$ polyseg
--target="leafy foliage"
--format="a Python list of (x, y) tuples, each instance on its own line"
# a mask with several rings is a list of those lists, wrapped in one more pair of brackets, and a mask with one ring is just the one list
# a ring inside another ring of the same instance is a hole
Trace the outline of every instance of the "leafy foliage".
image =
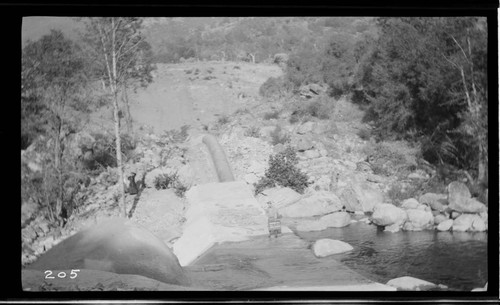
[(448, 163), (466, 169), (484, 168), (487, 163), (487, 87), (486, 64), (487, 26), (484, 18), (468, 17), (448, 17), (446, 18), (377, 18), (377, 24), (380, 31), (378, 38), (362, 57), (355, 78), (356, 88), (361, 88), (356, 95), (356, 101), (369, 104), (367, 113), (376, 125), (374, 132), (379, 139), (402, 138), (421, 141), (422, 145), (422, 153), (427, 160), (436, 164)]
[(285, 187), (289, 187), (302, 194), (309, 184), (307, 175), (299, 170), (296, 166), (298, 162), (295, 150), (289, 146), (281, 152), (270, 156), (269, 161), (269, 166), (265, 173), (265, 175), (259, 182), (255, 184), (255, 194), (261, 193), (264, 189), (278, 185)]
[(157, 190), (164, 189), (168, 189), (172, 188), (174, 189), (177, 196), (182, 197), (183, 197), (185, 193), (188, 189), (188, 187), (183, 184), (180, 180), (178, 175), (176, 171), (175, 173), (169, 174), (166, 173), (156, 176), (154, 181), (154, 185)]

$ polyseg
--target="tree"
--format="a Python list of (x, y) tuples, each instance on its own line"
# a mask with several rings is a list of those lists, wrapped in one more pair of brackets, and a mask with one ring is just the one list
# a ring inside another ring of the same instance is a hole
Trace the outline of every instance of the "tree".
[(145, 59), (143, 51), (150, 49), (141, 32), (142, 24), (142, 19), (134, 17), (94, 17), (86, 19), (86, 32), (83, 37), (84, 40), (87, 44), (90, 54), (95, 60), (95, 69), (96, 73), (102, 75), (106, 82), (107, 88), (110, 94), (113, 107), (113, 116), (115, 137), (117, 165), (120, 179), (120, 202), (123, 216), (127, 217), (125, 201), (125, 192), (121, 146), (120, 125), (121, 113), (119, 103), (121, 94), (125, 93), (132, 81), (137, 81), (144, 84), (151, 82), (151, 65)]
[(65, 38), (61, 31), (52, 30), (50, 34), (44, 36), (36, 42), (29, 42), (23, 50), (22, 59), (22, 93), (21, 98), (23, 125), (27, 124), (26, 120), (33, 119), (37, 122), (40, 133), (48, 134), (52, 141), (53, 157), (48, 159), (48, 164), (44, 164), (45, 184), (45, 200), (38, 198), (49, 210), (49, 218), (54, 222), (58, 222), (65, 208), (65, 183), (68, 179), (68, 168), (64, 162), (65, 143), (69, 136), (77, 132), (82, 118), (81, 114), (88, 110), (88, 99), (85, 95), (85, 87), (87, 79), (84, 73), (84, 64), (79, 47), (70, 40)]
[(485, 18), (469, 17), (415, 18), (406, 17), (402, 18), (377, 18), (379, 33), (374, 46), (363, 56), (359, 57), (359, 68), (356, 75), (357, 88), (362, 88), (365, 100), (369, 105), (369, 113), (374, 120), (379, 137), (408, 137), (421, 143), (423, 157), (432, 163), (450, 164), (466, 170), (477, 170), (479, 180), (484, 181), (487, 176), (487, 153), (488, 149), (487, 136), (487, 37), (486, 22)]

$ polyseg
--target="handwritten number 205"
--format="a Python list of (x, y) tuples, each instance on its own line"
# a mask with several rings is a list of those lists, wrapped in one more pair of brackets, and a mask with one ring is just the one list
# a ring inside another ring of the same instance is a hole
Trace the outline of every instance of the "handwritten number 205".
[[(70, 279), (74, 279), (78, 276), (77, 272), (81, 271), (78, 269), (72, 269), (69, 277)], [(45, 279), (55, 279), (55, 278), (52, 274), (54, 273), (50, 270), (46, 270), (45, 273)], [(60, 278), (66, 278), (67, 275), (66, 272), (61, 272), (57, 273), (57, 277)]]

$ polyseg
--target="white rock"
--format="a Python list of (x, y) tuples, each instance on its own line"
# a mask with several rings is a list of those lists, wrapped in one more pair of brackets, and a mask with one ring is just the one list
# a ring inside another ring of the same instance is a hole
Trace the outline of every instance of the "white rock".
[(280, 214), (286, 217), (310, 217), (315, 216), (324, 215), (328, 213), (338, 211), (342, 208), (342, 204), (339, 198), (333, 193), (325, 191), (318, 191), (305, 196), (295, 203), (294, 203), (279, 210)]
[(325, 257), (331, 255), (345, 252), (353, 250), (353, 247), (347, 243), (338, 240), (326, 239), (320, 239), (315, 242), (313, 246), (313, 251), (316, 257)]
[(413, 291), (417, 291), (431, 289), (436, 287), (438, 286), (433, 283), (416, 278), (408, 276), (403, 276), (405, 277), (401, 277), (390, 280), (387, 283), (387, 285), (397, 288), (398, 290)]
[(413, 198), (409, 198), (409, 199), (404, 200), (401, 205), (401, 208), (406, 209), (417, 209), (420, 204), (417, 200)]
[(476, 215), (470, 214), (462, 214), (454, 220), (452, 229), (455, 231), (463, 232), (467, 231), (471, 228), (473, 223), (476, 218)]
[(334, 227), (338, 228), (348, 226), (351, 222), (351, 218), (348, 212), (336, 212), (324, 216), (320, 218), (320, 221), (325, 223), (328, 227)]
[(383, 203), (375, 206), (374, 212), (371, 217), (371, 221), (377, 225), (382, 226), (389, 226), (395, 224), (402, 224), (407, 218), (407, 214), (404, 210), (391, 204)]
[(298, 201), (302, 198), (302, 195), (290, 188), (286, 187), (275, 187), (268, 189), (264, 190), (261, 195), (258, 196), (258, 200), (266, 202), (271, 201), (276, 208), (284, 207), (292, 204)]
[(406, 211), (408, 218), (403, 227), (404, 230), (411, 231), (418, 231), (426, 229), (430, 229), (434, 223), (434, 218), (431, 212), (423, 210), (417, 209), (408, 209)]
[(479, 217), (475, 217), (475, 218), (472, 223), (471, 230), (471, 231), (478, 232), (483, 232), (487, 230), (487, 228), (486, 224), (483, 219)]
[(453, 225), (453, 220), (451, 219), (449, 219), (442, 222), (437, 226), (437, 230), (440, 231), (449, 231)]
[(400, 225), (398, 224), (392, 224), (394, 225), (386, 226), (384, 229), (384, 231), (395, 233), (400, 231)]
[(437, 214), (439, 215), (434, 216), (434, 224), (437, 225), (438, 225), (444, 221), (448, 220), (448, 219), (445, 215), (441, 214)]

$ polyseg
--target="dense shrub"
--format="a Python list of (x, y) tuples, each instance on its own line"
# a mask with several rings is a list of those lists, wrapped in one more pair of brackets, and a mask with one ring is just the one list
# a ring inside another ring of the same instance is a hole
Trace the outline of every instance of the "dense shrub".
[(259, 89), (259, 94), (263, 97), (269, 98), (276, 97), (281, 97), (285, 96), (292, 91), (293, 88), (291, 83), (286, 80), (282, 77), (271, 77), (261, 85)]
[(276, 110), (274, 111), (265, 113), (263, 117), (265, 120), (278, 119), (279, 117), (280, 111)]
[[(94, 133), (92, 135), (95, 140), (92, 149), (93, 149), (93, 153), (90, 159), (85, 160), (84, 165), (84, 169), (91, 170), (95, 170), (99, 168), (115, 167), (117, 166), (116, 155), (116, 147), (115, 140), (114, 136), (102, 133)], [(121, 138), (121, 149), (123, 156), (125, 160), (129, 158), (131, 154), (136, 147), (136, 140), (131, 136), (127, 134), (123, 134)]]
[(164, 189), (174, 189), (175, 192), (177, 196), (182, 197), (183, 197), (185, 193), (188, 189), (188, 187), (183, 184), (180, 180), (178, 175), (176, 171), (175, 173), (169, 174), (166, 173), (156, 176), (154, 181), (154, 185), (157, 190)]
[(363, 140), (369, 140), (371, 136), (371, 133), (369, 129), (363, 128), (361, 129), (357, 132), (357, 135)]
[(225, 115), (224, 115), (220, 117), (219, 117), (218, 121), (217, 121), (220, 126), (227, 124), (229, 121), (229, 117)]
[(265, 173), (265, 175), (259, 182), (255, 184), (255, 194), (261, 193), (264, 189), (278, 185), (285, 187), (288, 187), (302, 194), (309, 184), (307, 174), (303, 173), (296, 166), (298, 162), (296, 153), (294, 149), (288, 146), (281, 152), (270, 156), (269, 161), (269, 166)]

